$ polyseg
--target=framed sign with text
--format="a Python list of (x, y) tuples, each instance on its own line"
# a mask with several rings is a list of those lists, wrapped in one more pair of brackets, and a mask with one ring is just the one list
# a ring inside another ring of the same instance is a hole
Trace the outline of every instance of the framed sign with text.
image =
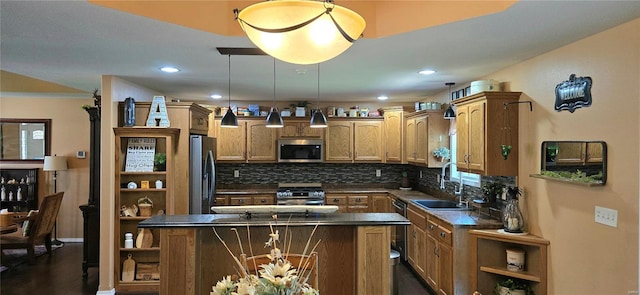
[(591, 91), (592, 79), (589, 77), (576, 77), (575, 74), (571, 74), (568, 80), (556, 85), (555, 92), (555, 105), (554, 107), (556, 111), (568, 110), (569, 112), (573, 113), (576, 109), (590, 106), (592, 102)]

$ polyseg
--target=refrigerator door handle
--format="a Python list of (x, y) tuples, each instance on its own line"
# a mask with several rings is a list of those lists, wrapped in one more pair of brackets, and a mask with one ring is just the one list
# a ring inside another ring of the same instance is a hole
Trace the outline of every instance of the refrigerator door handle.
[(215, 202), (215, 165), (213, 155), (213, 151), (209, 150), (206, 157), (205, 161), (205, 165), (204, 169), (205, 169), (203, 185), (205, 186), (203, 193), (206, 195), (202, 196), (208, 201), (209, 206), (206, 212), (211, 213), (211, 206), (213, 206)]

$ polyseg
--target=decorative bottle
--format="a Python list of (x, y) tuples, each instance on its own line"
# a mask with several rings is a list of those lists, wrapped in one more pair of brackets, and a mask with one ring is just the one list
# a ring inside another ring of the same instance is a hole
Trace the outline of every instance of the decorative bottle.
[(4, 186), (2, 186), (0, 190), (1, 191), (0, 193), (0, 197), (1, 201), (6, 201), (7, 199), (6, 191)]
[(126, 127), (130, 127), (135, 126), (135, 102), (134, 98), (130, 97), (127, 97), (124, 102), (124, 126)]
[(128, 231), (125, 235), (124, 248), (133, 248), (133, 234), (129, 232)]
[(507, 190), (507, 203), (503, 211), (502, 219), (504, 231), (510, 233), (522, 233), (524, 228), (524, 219), (519, 207), (519, 203), (518, 196), (520, 193), (518, 187), (509, 187)]
[(17, 191), (16, 200), (18, 201), (22, 201), (22, 196), (21, 187), (18, 187)]

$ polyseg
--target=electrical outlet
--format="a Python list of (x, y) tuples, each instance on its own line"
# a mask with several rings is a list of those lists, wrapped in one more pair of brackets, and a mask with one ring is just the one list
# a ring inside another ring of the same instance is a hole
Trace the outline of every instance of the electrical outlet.
[(613, 227), (617, 227), (617, 219), (618, 211), (616, 210), (598, 206), (595, 206), (595, 222), (599, 223)]
[(437, 182), (440, 183), (441, 181), (441, 176), (439, 173), (437, 176)]
[(381, 169), (376, 169), (376, 177), (381, 177)]
[(234, 177), (237, 178), (239, 177), (239, 170), (234, 170)]
[(421, 169), (419, 172), (419, 178), (423, 178), (423, 172)]

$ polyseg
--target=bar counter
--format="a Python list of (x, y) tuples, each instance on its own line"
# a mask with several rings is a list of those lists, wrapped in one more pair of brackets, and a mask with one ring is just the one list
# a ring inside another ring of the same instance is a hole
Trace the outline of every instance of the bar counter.
[[(236, 274), (233, 258), (214, 234), (213, 228), (237, 257), (241, 253), (240, 246), (248, 256), (267, 254), (269, 249), (264, 247), (264, 243), (269, 239), (270, 226), (279, 231), (282, 240), (286, 228), (292, 239), (289, 253), (303, 253), (308, 240), (313, 247), (320, 240), (319, 246), (315, 250), (318, 254), (318, 288), (322, 294), (387, 294), (390, 287), (390, 244), (392, 227), (399, 225), (409, 225), (410, 221), (396, 213), (342, 213), (295, 215), (279, 213), (276, 221), (268, 214), (252, 215), (250, 219), (241, 214), (169, 215), (157, 215), (138, 224), (142, 228), (149, 228), (160, 235), (160, 294), (208, 295), (213, 285), (225, 275)], [(239, 246), (236, 230), (241, 240)], [(251, 241), (247, 238), (250, 233)]]

